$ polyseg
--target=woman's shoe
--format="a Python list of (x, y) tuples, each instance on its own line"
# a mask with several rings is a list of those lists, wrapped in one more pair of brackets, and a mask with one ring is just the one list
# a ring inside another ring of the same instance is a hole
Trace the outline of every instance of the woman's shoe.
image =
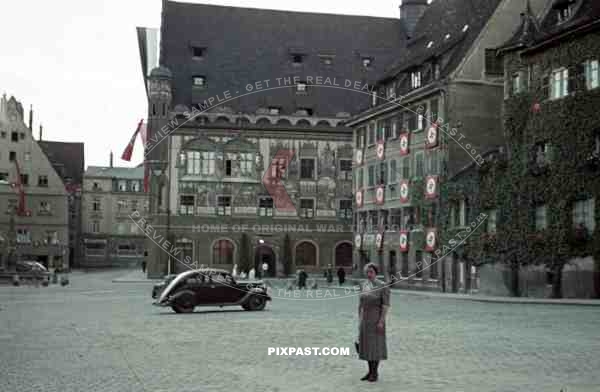
[(369, 379), (371, 377), (371, 373), (367, 373), (367, 374), (359, 380), (364, 381), (365, 381)]
[(372, 374), (366, 379), (370, 382), (376, 382), (378, 379), (378, 375), (376, 374)]

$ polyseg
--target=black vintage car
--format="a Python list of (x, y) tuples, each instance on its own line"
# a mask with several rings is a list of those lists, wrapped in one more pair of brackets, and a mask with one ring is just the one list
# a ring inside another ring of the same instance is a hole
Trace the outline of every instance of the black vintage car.
[(229, 271), (217, 269), (198, 269), (184, 272), (168, 279), (153, 288), (153, 298), (157, 298), (153, 304), (159, 306), (169, 306), (177, 313), (191, 313), (196, 306), (241, 306), (246, 310), (263, 310), (270, 299), (269, 291), (262, 281), (236, 281)]

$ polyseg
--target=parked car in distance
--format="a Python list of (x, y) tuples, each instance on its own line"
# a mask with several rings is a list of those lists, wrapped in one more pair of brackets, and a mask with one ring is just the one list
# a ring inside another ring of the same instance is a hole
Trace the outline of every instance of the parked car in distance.
[(271, 300), (268, 289), (262, 281), (236, 281), (229, 271), (217, 269), (206, 268), (204, 269), (186, 271), (179, 274), (166, 285), (157, 296), (157, 300), (153, 304), (159, 306), (168, 306), (178, 313), (191, 313), (196, 306), (240, 306), (246, 310), (264, 310), (266, 302)]

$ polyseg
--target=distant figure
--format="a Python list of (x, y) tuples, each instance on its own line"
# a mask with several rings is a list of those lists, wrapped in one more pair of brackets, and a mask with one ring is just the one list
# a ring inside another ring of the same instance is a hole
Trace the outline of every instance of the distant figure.
[(234, 278), (237, 277), (238, 273), (237, 272), (237, 264), (234, 264), (232, 271), (232, 275)]
[(337, 272), (337, 273), (338, 278), (339, 282), (340, 287), (345, 281), (345, 275), (346, 275), (345, 271), (343, 267), (340, 267)]
[(298, 277), (298, 287), (301, 289), (306, 288), (306, 281), (308, 276), (306, 272), (304, 270), (300, 270)]
[(248, 278), (250, 280), (254, 280), (255, 278), (255, 269), (253, 268), (249, 271)]
[(146, 261), (144, 260), (141, 262), (142, 272), (145, 273), (146, 269)]
[(246, 274), (243, 270), (240, 274), (239, 278), (243, 280), (244, 279), (245, 279), (247, 275)]
[(333, 279), (332, 268), (330, 263), (326, 271), (326, 275), (327, 283), (330, 284), (332, 283)]

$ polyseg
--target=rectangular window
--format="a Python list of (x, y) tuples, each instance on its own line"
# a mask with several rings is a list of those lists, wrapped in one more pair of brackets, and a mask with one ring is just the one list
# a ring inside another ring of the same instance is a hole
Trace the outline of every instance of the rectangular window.
[(187, 159), (186, 160), (186, 174), (191, 175), (199, 175), (201, 172), (201, 157), (200, 152), (194, 151), (188, 151), (186, 154)]
[(265, 216), (269, 217), (273, 216), (273, 199), (269, 197), (264, 197), (259, 199), (259, 204), (258, 215), (261, 216)]
[(551, 91), (551, 98), (556, 99), (563, 98), (569, 94), (568, 84), (569, 86), (569, 73), (568, 69), (564, 68), (564, 69), (555, 70), (552, 74)]
[(439, 170), (438, 159), (436, 152), (432, 152), (428, 154), (428, 174), (432, 175), (436, 175), (439, 174), (438, 171)]
[(518, 94), (522, 92), (522, 86), (521, 73), (519, 72), (512, 75), (512, 90), (513, 94)]
[(339, 162), (339, 170), (340, 174), (339, 178), (343, 180), (351, 180), (352, 178), (352, 160), (346, 159), (340, 159)]
[(43, 241), (47, 244), (51, 244), (53, 245), (58, 244), (59, 240), (58, 239), (58, 233), (55, 231), (46, 231), (45, 234), (45, 241)]
[(392, 130), (391, 121), (392, 120), (388, 119), (383, 122), (385, 140), (388, 140), (392, 138), (393, 136)]
[(409, 179), (410, 177), (410, 158), (407, 157), (402, 160), (402, 178), (405, 179)]
[(225, 163), (225, 175), (227, 176), (231, 176), (232, 174), (232, 161), (230, 160), (226, 160)]
[(497, 56), (497, 49), (485, 49), (485, 70), (486, 74), (491, 75), (498, 75), (500, 76), (504, 74), (503, 64), (502, 57)]
[(375, 184), (375, 167), (374, 165), (370, 165), (368, 169), (368, 185), (369, 187), (373, 187)]
[(204, 56), (205, 52), (205, 48), (203, 47), (192, 46), (192, 56), (197, 59), (205, 57)]
[(300, 163), (301, 163), (300, 179), (314, 179), (315, 177), (315, 159), (313, 158), (302, 158)]
[(119, 212), (123, 212), (127, 210), (128, 208), (128, 201), (123, 199), (119, 199), (117, 204), (118, 210)]
[(21, 184), (25, 186), (29, 185), (28, 178), (29, 180), (29, 178), (28, 174), (21, 174)]
[(422, 83), (421, 77), (421, 73), (420, 71), (416, 71), (411, 73), (411, 85), (412, 89), (416, 89), (421, 87), (421, 81)]
[(191, 195), (181, 195), (180, 198), (180, 214), (183, 215), (193, 215), (194, 213), (195, 200), (195, 196)]
[(38, 213), (42, 215), (46, 215), (51, 213), (51, 205), (49, 202), (45, 201), (41, 201), (39, 205)]
[(19, 140), (19, 136), (18, 132), (11, 132), (11, 141), (14, 142), (18, 142)]
[(18, 229), (17, 230), (17, 234), (16, 239), (17, 243), (27, 243), (25, 244), (31, 243), (31, 233), (28, 229), (20, 228)]
[(368, 127), (368, 145), (372, 145), (375, 144), (375, 128), (373, 124), (370, 124)]
[(491, 210), (488, 212), (487, 225), (487, 230), (486, 230), (488, 234), (496, 234), (496, 227), (497, 211), (495, 210)]
[(459, 201), (459, 216), (458, 223), (460, 227), (466, 227), (467, 223), (468, 214), (468, 210), (467, 201), (463, 199)]
[(241, 160), (240, 161), (240, 167), (241, 175), (243, 175), (247, 176), (252, 175), (252, 174), (254, 170), (254, 157), (252, 153), (242, 153), (240, 154), (239, 155)]
[(296, 85), (296, 92), (299, 93), (306, 93), (308, 89), (307, 84), (306, 82), (297, 82)]
[(90, 231), (93, 233), (99, 233), (100, 231), (100, 223), (97, 221), (92, 221), (90, 227)]
[(588, 89), (592, 89), (596, 88), (600, 86), (600, 75), (599, 60), (590, 60), (585, 63), (586, 84)]
[(300, 216), (304, 218), (312, 218), (314, 215), (314, 200), (312, 199), (301, 199), (300, 202)]
[(16, 160), (16, 152), (14, 151), (10, 151), (9, 154), (9, 161), (13, 162), (14, 161)]
[(94, 199), (92, 205), (92, 210), (95, 211), (101, 211), (101, 203), (100, 199)]
[(138, 200), (132, 200), (130, 205), (131, 207), (131, 211), (138, 211)]
[(0, 184), (8, 184), (9, 182), (9, 176), (8, 172), (0, 172)]
[(538, 143), (535, 147), (535, 164), (539, 167), (546, 167), (551, 163), (552, 159), (552, 146), (548, 143)]
[(535, 229), (538, 231), (542, 231), (546, 229), (547, 227), (547, 209), (546, 205), (541, 205), (543, 206), (538, 206), (535, 211)]
[(378, 184), (386, 184), (387, 182), (387, 163), (383, 162), (381, 162), (379, 166), (379, 171)]
[(378, 122), (376, 132), (376, 139), (379, 143), (379, 141), (384, 141), (385, 139), (384, 137), (385, 133), (385, 129), (383, 123), (384, 122)]
[(423, 152), (417, 152), (415, 155), (415, 163), (416, 171), (415, 175), (418, 177), (423, 177), (424, 175), (424, 156)]
[(218, 196), (217, 199), (217, 215), (228, 216), (232, 215), (231, 214), (231, 197), (229, 196)]
[(140, 182), (138, 181), (132, 181), (131, 186), (131, 187), (132, 192), (140, 192), (141, 187), (140, 186)]
[(123, 192), (125, 192), (127, 189), (127, 182), (123, 180), (119, 181), (118, 182), (118, 191)]
[(358, 170), (357, 187), (359, 189), (363, 187), (364, 185), (364, 175), (363, 168), (359, 168)]
[(421, 130), (424, 129), (424, 118), (423, 114), (417, 114), (417, 130)]
[(202, 160), (201, 161), (201, 167), (202, 175), (214, 175), (215, 173), (215, 152), (202, 152), (201, 155)]
[(292, 63), (293, 65), (298, 66), (302, 64), (304, 59), (304, 55), (302, 54), (292, 54), (291, 57)]
[(576, 201), (573, 207), (573, 221), (574, 227), (583, 226), (591, 233), (595, 230), (595, 199), (591, 197), (591, 199)]
[(389, 184), (393, 184), (397, 183), (397, 179), (398, 175), (396, 164), (398, 162), (394, 159), (391, 159), (389, 163)]
[(352, 218), (352, 200), (350, 199), (340, 199), (339, 202), (338, 216), (342, 219), (348, 219)]

